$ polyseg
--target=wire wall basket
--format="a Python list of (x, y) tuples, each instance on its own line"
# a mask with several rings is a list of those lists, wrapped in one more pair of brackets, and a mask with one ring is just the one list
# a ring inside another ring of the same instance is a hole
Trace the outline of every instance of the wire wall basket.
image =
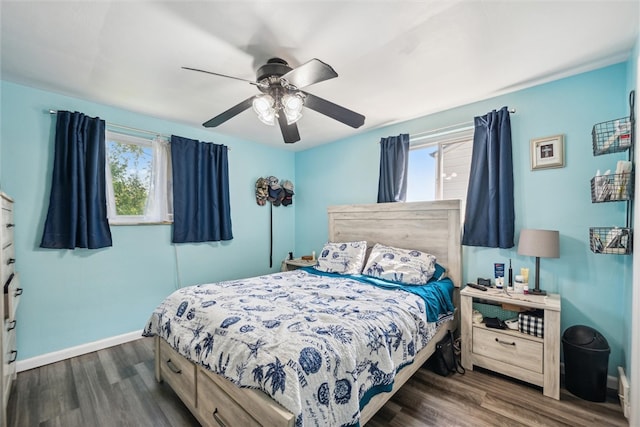
[(593, 147), (593, 156), (625, 151), (631, 147), (631, 121), (629, 117), (625, 117), (596, 124), (593, 127), (592, 133)]
[(602, 254), (616, 254), (627, 255), (632, 253), (633, 240), (632, 237), (632, 229), (624, 227), (590, 227), (590, 247), (592, 252)]
[(633, 174), (629, 173), (623, 173), (621, 174), (613, 174), (597, 176), (591, 179), (591, 199), (593, 203), (617, 201), (628, 201), (633, 199), (634, 186), (633, 178)]

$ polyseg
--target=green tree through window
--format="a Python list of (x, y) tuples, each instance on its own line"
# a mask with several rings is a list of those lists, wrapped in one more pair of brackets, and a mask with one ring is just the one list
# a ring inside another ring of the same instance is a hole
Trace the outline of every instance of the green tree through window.
[(110, 140), (107, 146), (117, 215), (138, 216), (144, 215), (151, 182), (151, 169), (153, 154), (152, 147)]

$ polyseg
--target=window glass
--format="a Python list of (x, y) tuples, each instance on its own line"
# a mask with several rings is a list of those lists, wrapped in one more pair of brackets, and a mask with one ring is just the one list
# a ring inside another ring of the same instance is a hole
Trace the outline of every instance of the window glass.
[[(168, 154), (168, 142), (159, 140), (151, 140), (113, 132), (106, 132), (106, 139), (107, 165), (106, 171), (108, 210), (109, 221), (113, 224), (144, 223), (156, 223), (170, 221), (171, 206), (168, 191), (171, 187), (170, 176), (167, 172)], [(159, 203), (165, 205), (160, 208)]]
[(406, 201), (427, 201), (436, 200), (436, 174), (437, 170), (436, 157), (438, 150), (438, 145), (410, 149), (409, 154), (409, 162)]

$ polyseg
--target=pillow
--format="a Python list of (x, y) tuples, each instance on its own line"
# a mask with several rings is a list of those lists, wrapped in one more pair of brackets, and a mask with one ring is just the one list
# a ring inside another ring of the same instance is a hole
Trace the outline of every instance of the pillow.
[(427, 253), (415, 250), (410, 250), (386, 246), (377, 243), (373, 248), (362, 273), (366, 275), (409, 285), (425, 285), (434, 274), (435, 270), (436, 257)]
[(346, 274), (360, 274), (363, 268), (367, 246), (366, 241), (355, 241), (353, 242), (327, 242), (324, 246), (317, 260), (317, 264), (314, 268), (320, 271), (333, 273)]

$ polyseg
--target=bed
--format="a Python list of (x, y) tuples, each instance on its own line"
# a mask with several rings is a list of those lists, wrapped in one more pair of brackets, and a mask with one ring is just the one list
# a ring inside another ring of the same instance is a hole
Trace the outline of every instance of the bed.
[[(448, 279), (432, 281), (428, 287), (411, 287), (410, 291), (391, 289), (384, 283), (369, 283), (370, 277), (319, 272), (311, 268), (179, 289), (156, 308), (143, 334), (155, 337), (156, 378), (169, 384), (202, 425), (229, 426), (364, 425), (434, 352), (436, 342), (458, 325), (457, 313), (452, 314), (459, 301), (457, 289), (461, 280), (460, 201), (424, 202), (333, 206), (328, 208), (329, 242), (365, 242), (369, 248), (377, 244), (426, 252), (436, 257), (438, 266), (445, 266)], [(432, 310), (427, 300), (442, 300), (448, 285), (452, 300), (447, 309)], [(429, 295), (419, 292), (414, 289), (428, 289)]]

